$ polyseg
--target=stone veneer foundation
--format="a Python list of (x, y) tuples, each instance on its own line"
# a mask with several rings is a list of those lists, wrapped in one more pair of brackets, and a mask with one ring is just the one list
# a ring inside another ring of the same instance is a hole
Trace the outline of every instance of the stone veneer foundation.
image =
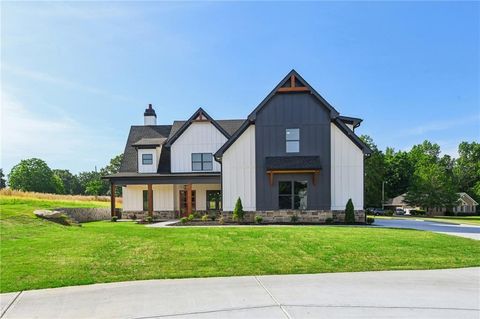
[[(298, 218), (298, 223), (326, 223), (327, 219), (331, 218), (333, 222), (340, 223), (344, 222), (345, 215), (345, 211), (315, 210), (298, 211), (286, 210), (280, 210), (276, 211), (261, 211), (245, 212), (244, 222), (254, 222), (255, 216), (261, 216), (264, 223), (290, 223), (292, 216), (296, 215)], [(171, 211), (153, 211), (153, 218), (157, 220), (168, 220), (180, 218), (179, 212)], [(134, 213), (138, 219), (145, 218), (148, 216), (147, 212), (139, 211), (141, 212), (122, 212), (122, 218), (130, 218)], [(355, 219), (357, 223), (365, 223), (365, 212), (362, 210), (355, 210)], [(233, 222), (233, 216), (232, 212), (220, 212), (226, 222)], [(201, 215), (212, 212), (196, 211)]]

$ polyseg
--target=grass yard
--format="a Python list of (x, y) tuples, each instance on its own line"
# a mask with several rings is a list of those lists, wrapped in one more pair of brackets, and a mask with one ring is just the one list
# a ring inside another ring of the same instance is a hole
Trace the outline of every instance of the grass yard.
[(5, 292), (40, 288), (143, 279), (275, 274), (365, 271), (378, 270), (447, 268), (480, 266), (480, 242), (468, 239), (420, 231), (383, 229), (370, 227), (314, 226), (268, 227), (150, 228), (132, 223), (95, 222), (83, 224), (83, 227), (67, 227), (36, 218), (32, 213), (33, 209), (73, 206), (106, 206), (106, 202), (68, 202), (5, 197), (0, 196), (0, 224), (1, 228), (0, 267), (1, 276), (0, 291)]
[(477, 216), (447, 216), (425, 217), (421, 217), (413, 216), (409, 217), (397, 216), (374, 216), (375, 218), (384, 219), (419, 219), (428, 221), (441, 222), (472, 225), (480, 226), (480, 216), (476, 215)]

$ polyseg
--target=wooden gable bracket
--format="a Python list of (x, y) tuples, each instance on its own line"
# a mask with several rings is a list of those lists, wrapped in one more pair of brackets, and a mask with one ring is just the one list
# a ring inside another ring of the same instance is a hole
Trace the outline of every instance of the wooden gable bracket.
[(269, 170), (268, 169), (267, 174), (269, 177), (270, 186), (273, 186), (273, 181), (275, 173), (276, 174), (300, 174), (307, 173), (312, 174), (312, 179), (313, 185), (316, 185), (317, 175), (318, 173), (319, 175), (320, 170)]
[(207, 117), (204, 115), (202, 111), (200, 111), (198, 115), (193, 121), (197, 122), (202, 121), (200, 122), (209, 121)]
[(310, 92), (310, 90), (308, 87), (304, 86), (295, 86), (296, 80), (296, 79), (295, 75), (292, 74), (290, 78), (290, 87), (281, 87), (276, 91), (280, 93), (295, 92)]

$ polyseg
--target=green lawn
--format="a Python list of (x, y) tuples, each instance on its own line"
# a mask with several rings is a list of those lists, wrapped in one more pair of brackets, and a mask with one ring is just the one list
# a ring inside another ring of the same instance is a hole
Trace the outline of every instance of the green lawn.
[(83, 227), (67, 227), (36, 218), (31, 212), (36, 208), (50, 208), (60, 206), (105, 206), (109, 203), (70, 203), (39, 200), (0, 198), (1, 245), (0, 250), (1, 292), (40, 288), (142, 279), (270, 274), (337, 272), (404, 269), (425, 269), (480, 266), (480, 242), (463, 238), (411, 230), (398, 230), (363, 227), (320, 226), (266, 227), (169, 228), (154, 229), (131, 223), (96, 222), (83, 224)]
[(430, 221), (441, 222), (454, 223), (480, 226), (480, 216), (445, 216), (427, 217), (423, 217), (411, 216), (407, 217), (399, 216), (374, 216), (375, 218), (384, 219), (418, 219)]

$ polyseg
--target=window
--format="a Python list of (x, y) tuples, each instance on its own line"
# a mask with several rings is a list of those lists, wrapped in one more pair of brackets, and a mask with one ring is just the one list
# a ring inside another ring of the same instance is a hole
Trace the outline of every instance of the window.
[(147, 190), (143, 190), (143, 211), (148, 211), (148, 192)]
[(208, 210), (221, 210), (221, 199), (222, 201), (221, 195), (221, 191), (217, 190), (212, 191), (208, 190), (206, 192), (207, 203), (206, 208)]
[(307, 209), (307, 181), (279, 181), (279, 209)]
[(142, 165), (152, 165), (153, 163), (153, 154), (142, 154)]
[(211, 171), (213, 168), (213, 157), (212, 153), (192, 153), (192, 171)]
[(291, 129), (286, 129), (286, 152), (289, 153), (295, 153), (299, 152), (300, 144), (300, 132), (299, 128), (289, 128)]

